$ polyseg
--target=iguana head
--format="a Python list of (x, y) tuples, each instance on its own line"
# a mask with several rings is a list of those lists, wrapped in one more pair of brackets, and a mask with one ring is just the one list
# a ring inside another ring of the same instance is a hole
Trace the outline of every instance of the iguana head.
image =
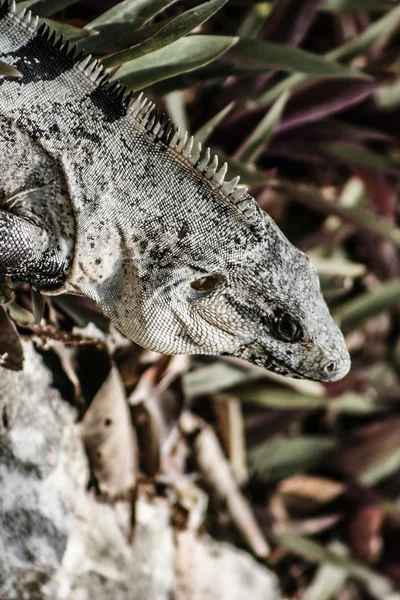
[[(263, 226), (249, 230), (247, 239), (238, 244), (222, 244), (214, 268), (205, 270), (199, 261), (190, 268), (182, 270), (168, 302), (176, 325), (169, 324), (169, 330), (174, 332), (174, 344), (181, 342), (189, 348), (186, 352), (209, 354), (222, 354), (242, 358), (254, 364), (285, 375), (322, 381), (335, 381), (346, 375), (350, 367), (350, 361), (342, 333), (333, 321), (321, 293), (319, 279), (315, 267), (304, 253), (294, 247), (283, 235), (269, 216), (263, 213)], [(204, 246), (204, 266), (210, 264), (207, 248)], [(164, 314), (165, 322), (169, 318)]]
[[(244, 359), (254, 364), (284, 375), (321, 381), (335, 381), (346, 375), (351, 364), (343, 336), (330, 315), (322, 294), (316, 269), (307, 256), (288, 241), (271, 218), (256, 206), (255, 200), (246, 194), (253, 205), (251, 224), (237, 213), (229, 211), (229, 206), (214, 205), (215, 213), (209, 197), (207, 217), (212, 216), (210, 221), (204, 216), (205, 226), (203, 231), (190, 215), (185, 215), (184, 203), (176, 213), (171, 212), (164, 235), (167, 241), (163, 247), (163, 234), (149, 236), (154, 240), (152, 246), (147, 233), (148, 251), (153, 260), (143, 268), (143, 277), (138, 276), (142, 286), (140, 310), (141, 327), (129, 336), (144, 346), (167, 353), (222, 354)], [(218, 222), (218, 231), (212, 230), (212, 222)]]

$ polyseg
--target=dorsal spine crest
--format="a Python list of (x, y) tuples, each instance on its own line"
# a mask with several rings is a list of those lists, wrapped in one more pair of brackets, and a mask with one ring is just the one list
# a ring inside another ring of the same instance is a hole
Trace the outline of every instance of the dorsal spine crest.
[(258, 220), (259, 209), (254, 199), (247, 194), (247, 188), (238, 188), (240, 178), (236, 177), (228, 182), (224, 181), (228, 167), (227, 162), (218, 170), (218, 158), (215, 154), (211, 161), (211, 151), (208, 147), (203, 151), (200, 142), (193, 152), (194, 138), (186, 132), (182, 135), (179, 128), (163, 115), (160, 114), (154, 103), (144, 98), (142, 92), (133, 100), (131, 92), (127, 93), (126, 87), (118, 82), (110, 83), (109, 74), (105, 72), (102, 64), (90, 55), (82, 58), (83, 52), (78, 50), (76, 46), (65, 40), (62, 35), (58, 37), (46, 24), (38, 25), (38, 17), (32, 17), (31, 11), (26, 9), (18, 12), (15, 0), (0, 0), (0, 10), (4, 11), (13, 19), (18, 21), (31, 34), (35, 35), (54, 50), (68, 60), (96, 87), (102, 87), (112, 101), (122, 105), (126, 110), (126, 115), (140, 123), (152, 137), (155, 143), (163, 143), (180, 156), (202, 175), (216, 192), (231, 201), (250, 223), (254, 223)]

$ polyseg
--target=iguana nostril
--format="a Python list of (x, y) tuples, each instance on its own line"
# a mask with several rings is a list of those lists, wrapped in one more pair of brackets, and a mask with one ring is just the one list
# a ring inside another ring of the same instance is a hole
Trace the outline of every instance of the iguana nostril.
[(324, 371), (329, 373), (333, 373), (337, 368), (337, 363), (334, 361), (329, 361), (324, 367)]

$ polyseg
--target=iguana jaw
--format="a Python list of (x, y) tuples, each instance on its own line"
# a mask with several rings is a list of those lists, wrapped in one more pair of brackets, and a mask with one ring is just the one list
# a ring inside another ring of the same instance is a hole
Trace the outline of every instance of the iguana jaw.
[(316, 361), (313, 369), (307, 368), (307, 361), (304, 361), (305, 368), (298, 369), (288, 366), (288, 362), (281, 361), (269, 352), (266, 348), (262, 348), (259, 344), (250, 343), (241, 347), (234, 355), (244, 359), (258, 366), (276, 373), (298, 379), (305, 379), (322, 382), (331, 382), (341, 380), (348, 372), (351, 365), (349, 355), (345, 346), (344, 346), (341, 354), (333, 354), (329, 351), (320, 349), (320, 359)]

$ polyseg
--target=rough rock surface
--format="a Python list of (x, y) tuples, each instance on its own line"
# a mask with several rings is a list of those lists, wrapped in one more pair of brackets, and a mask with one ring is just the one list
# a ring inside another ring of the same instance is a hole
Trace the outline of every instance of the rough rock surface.
[[(87, 493), (88, 467), (78, 432), (73, 411), (50, 386), (51, 376), (30, 343), (24, 343), (25, 371), (17, 373), (1, 369), (0, 393), (0, 600), (156, 600), (168, 600), (176, 583), (176, 541), (170, 524), (168, 506), (143, 499), (139, 500), (137, 511), (138, 522), (134, 544), (130, 547), (126, 538), (129, 516), (124, 503), (113, 506), (100, 503)], [(279, 600), (274, 576), (254, 561), (250, 556), (227, 545), (204, 541), (194, 541), (191, 552), (188, 600), (233, 600), (250, 597), (254, 600)], [(222, 585), (225, 578), (229, 585)]]

